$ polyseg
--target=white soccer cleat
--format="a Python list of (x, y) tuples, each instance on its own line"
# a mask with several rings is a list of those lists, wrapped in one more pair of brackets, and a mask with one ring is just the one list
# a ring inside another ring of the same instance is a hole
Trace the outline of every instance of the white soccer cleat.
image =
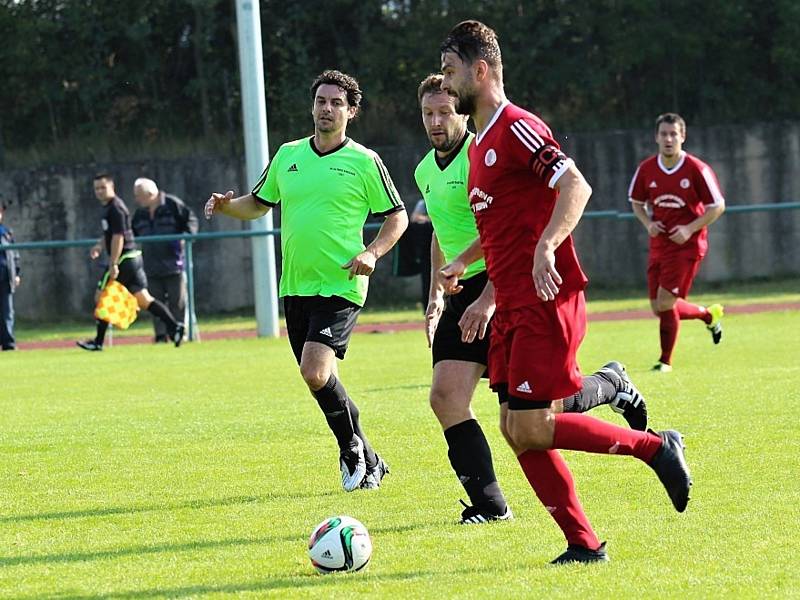
[(366, 466), (363, 441), (357, 436), (355, 436), (356, 444), (354, 448), (340, 452), (340, 467), (342, 478), (342, 486), (345, 491), (349, 492), (359, 488), (366, 474)]

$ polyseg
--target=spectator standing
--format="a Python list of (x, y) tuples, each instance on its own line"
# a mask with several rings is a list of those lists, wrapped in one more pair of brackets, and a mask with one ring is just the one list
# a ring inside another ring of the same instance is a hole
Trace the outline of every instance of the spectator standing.
[(13, 231), (4, 224), (4, 217), (6, 210), (6, 205), (0, 199), (0, 343), (3, 351), (17, 350), (14, 335), (14, 318), (13, 295), (21, 280), (21, 271), (18, 252), (14, 250), (8, 250), (2, 247), (14, 243)]
[[(134, 197), (139, 206), (132, 217), (132, 228), (136, 238), (154, 235), (193, 234), (198, 232), (198, 220), (195, 214), (181, 199), (158, 188), (153, 180), (146, 178), (139, 178), (134, 183)], [(155, 242), (143, 244), (143, 260), (149, 286), (149, 290), (153, 297), (165, 303), (179, 322), (186, 324), (186, 312), (187, 292), (185, 272), (184, 242), (178, 240), (166, 242)], [(155, 343), (171, 341), (166, 326), (161, 319), (153, 317)]]

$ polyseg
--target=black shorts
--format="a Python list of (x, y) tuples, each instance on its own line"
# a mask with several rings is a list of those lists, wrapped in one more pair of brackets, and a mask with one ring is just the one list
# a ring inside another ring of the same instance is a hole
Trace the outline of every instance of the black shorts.
[[(119, 273), (117, 279), (118, 282), (129, 290), (133, 294), (147, 288), (148, 284), (141, 256), (136, 256), (123, 259), (119, 264)], [(98, 289), (102, 290), (106, 284), (108, 276), (107, 270), (106, 272), (98, 283)]]
[(336, 296), (329, 297), (317, 296), (284, 296), (284, 313), (290, 345), (299, 365), (304, 344), (309, 341), (323, 344), (333, 349), (337, 358), (343, 359), (361, 307), (343, 298)]
[(445, 297), (445, 307), (436, 330), (432, 346), (432, 361), (433, 365), (442, 360), (457, 360), (471, 362), (478, 364), (487, 365), (491, 325), (490, 321), (483, 339), (476, 338), (472, 343), (465, 343), (461, 341), (462, 333), (458, 323), (468, 306), (474, 302), (483, 291), (489, 278), (485, 271), (459, 282), (463, 287), (462, 292)]

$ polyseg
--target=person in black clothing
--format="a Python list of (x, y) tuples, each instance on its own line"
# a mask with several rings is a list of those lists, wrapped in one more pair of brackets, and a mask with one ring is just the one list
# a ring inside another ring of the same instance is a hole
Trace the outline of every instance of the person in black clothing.
[[(134, 183), (134, 196), (139, 207), (134, 213), (132, 219), (132, 228), (136, 238), (152, 235), (163, 235), (187, 233), (193, 234), (198, 232), (198, 221), (196, 215), (180, 198), (159, 190), (155, 182), (147, 178), (139, 178)], [(180, 322), (186, 323), (186, 304), (187, 294), (184, 270), (184, 243), (179, 241), (147, 243), (143, 247), (144, 266), (149, 285), (149, 290), (153, 297), (165, 303)], [(169, 342), (168, 333), (163, 321), (154, 317), (155, 342)]]
[[(184, 325), (177, 322), (168, 308), (161, 302), (153, 298), (147, 288), (147, 280), (142, 263), (141, 254), (136, 245), (130, 223), (130, 215), (123, 201), (116, 196), (113, 179), (108, 173), (101, 173), (94, 177), (94, 191), (97, 198), (103, 205), (102, 229), (104, 234), (90, 251), (90, 258), (96, 261), (105, 246), (109, 261), (108, 268), (98, 285), (95, 301), (107, 282), (116, 280), (130, 291), (136, 298), (140, 309), (145, 309), (165, 322), (168, 332), (176, 347), (180, 345), (183, 338)], [(80, 341), (76, 342), (79, 347), (89, 351), (99, 351), (103, 349), (103, 344), (108, 325), (106, 321), (98, 320), (96, 337), (92, 340)]]
[(14, 250), (5, 250), (3, 246), (14, 243), (13, 231), (3, 224), (4, 215), (6, 208), (5, 204), (0, 199), (0, 345), (3, 351), (16, 350), (16, 343), (13, 332), (14, 326), (14, 318), (13, 295), (20, 282), (21, 271), (18, 252)]

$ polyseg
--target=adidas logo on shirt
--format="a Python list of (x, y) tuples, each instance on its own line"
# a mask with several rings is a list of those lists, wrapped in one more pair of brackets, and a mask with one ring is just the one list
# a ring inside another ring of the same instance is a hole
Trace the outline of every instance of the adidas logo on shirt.
[(680, 288), (676, 287), (671, 290), (671, 293), (675, 295), (679, 294), (679, 289)]
[(649, 188), (655, 188), (657, 187), (657, 183), (655, 181), (651, 181)]
[(532, 392), (531, 386), (529, 384), (527, 380), (526, 380), (516, 388), (516, 391), (524, 393), (531, 394)]
[(293, 163), (287, 170), (287, 172), (298, 172), (298, 169), (296, 163)]
[(332, 334), (330, 327), (327, 327), (325, 328), (319, 332), (321, 334), (319, 335), (324, 335), (328, 337), (333, 337)]
[(426, 184), (425, 194), (431, 193), (430, 192), (430, 188), (429, 184)]

